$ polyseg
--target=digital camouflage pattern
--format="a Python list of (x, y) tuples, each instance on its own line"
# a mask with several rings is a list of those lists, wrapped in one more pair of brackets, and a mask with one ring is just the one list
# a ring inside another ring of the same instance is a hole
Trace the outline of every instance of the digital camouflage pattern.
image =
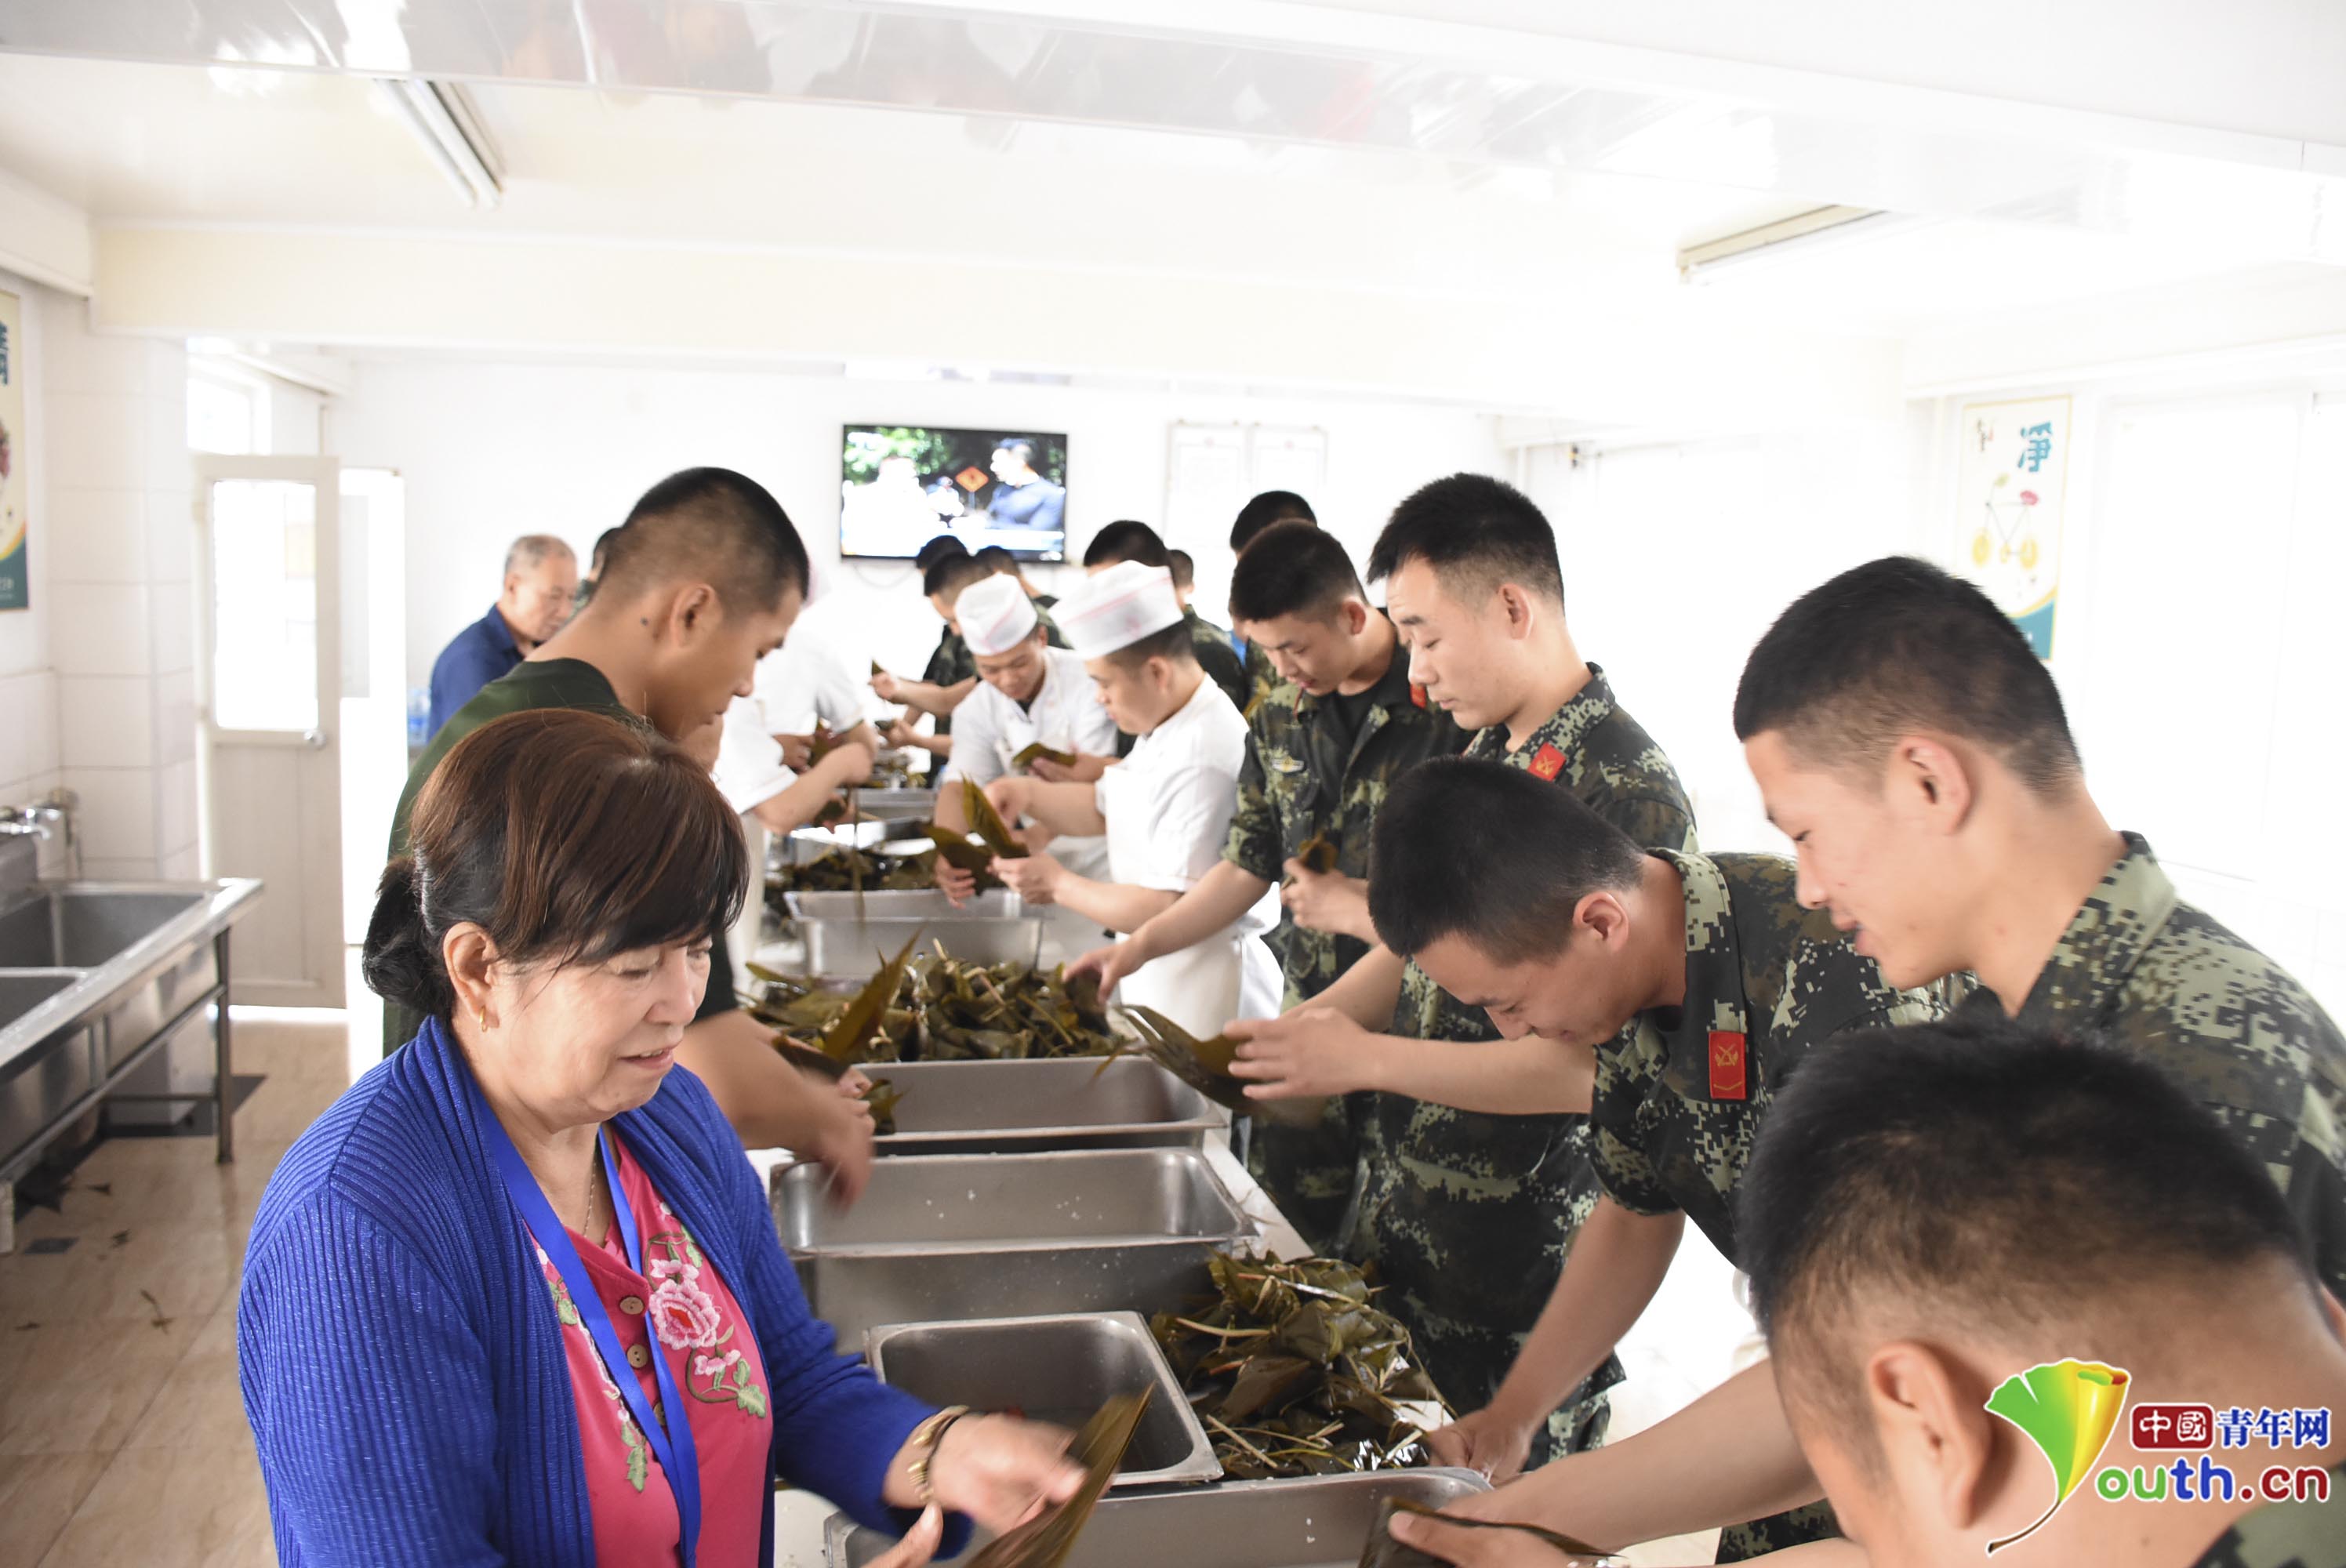
[[(1362, 1125), (1368, 1182), (1350, 1247), (1357, 1261), (1374, 1262), (1388, 1289), (1384, 1305), (1408, 1324), (1438, 1386), (1462, 1412), (1488, 1405), (1551, 1293), (1574, 1239), (1597, 1199), (1588, 1118), (1577, 1115), (1502, 1116), (1464, 1112), (1399, 1096), (1377, 1095)], [(1692, 806), (1671, 762), (1649, 735), (1617, 704), (1603, 670), (1591, 664), (1589, 683), (1515, 750), (1508, 750), (1504, 728), (1484, 729), (1465, 754), (1523, 768), (1564, 787), (1646, 847), (1691, 852), (1696, 848)], [(1406, 972), (1392, 1033), (1430, 1042), (1486, 1042), (1499, 1037), (1483, 1012), (1458, 1003), (1412, 962)], [(1535, 1439), (1529, 1464), (1601, 1441), (1609, 1406), (1605, 1391), (1623, 1378), (1617, 1360), (1608, 1357)]]
[[(1350, 742), (1323, 719), (1322, 701), (1282, 682), (1252, 715), (1225, 859), (1250, 875), (1275, 884), (1282, 880), (1284, 864), (1314, 837), (1324, 837), (1336, 848), (1338, 871), (1352, 878), (1367, 877), (1374, 818), (1396, 779), (1421, 761), (1462, 751), (1469, 738), (1444, 711), (1431, 708), (1408, 678), (1406, 653), (1397, 644), (1386, 672), (1370, 691), (1372, 704)], [(1331, 1103), (1321, 1127), (1298, 1129), (1255, 1122), (1249, 1151), (1250, 1168), (1280, 1210), (1318, 1251), (1331, 1251), (1354, 1188), (1359, 1147), (1353, 1126), (1369, 1096), (1357, 1095)], [(1285, 914), (1270, 939), (1284, 970), (1286, 1008), (1321, 993), (1369, 950), (1357, 939), (1300, 929)]]
[(2196, 1561), (2192, 1568), (2346, 1568), (2346, 1462), (2330, 1468), (2331, 1481), (2329, 1500), (2266, 1503), (2239, 1516)]
[[(2312, 997), (2282, 968), (2205, 912), (2181, 901), (2145, 840), (2129, 832), (2126, 850), (2066, 929), (2017, 1016), (2020, 1023), (2069, 1034), (2095, 1034), (2138, 1052), (2185, 1084), (2265, 1166), (2289, 1199), (2321, 1277), (2332, 1291), (2346, 1294), (2346, 1038)], [(1964, 1011), (2000, 1014), (1998, 998), (1983, 987), (1964, 1003)]]
[(1183, 610), (1199, 666), (1237, 708), (1243, 714), (1251, 701), (1252, 687), (1237, 653), (1230, 643), (1229, 633), (1200, 616), (1193, 608)]
[[(938, 643), (920, 677), (923, 682), (940, 687), (948, 687), (977, 677), (974, 657), (965, 641), (956, 629), (948, 625), (943, 631)], [(951, 718), (949, 714), (936, 717), (933, 732), (941, 737), (951, 734)]]
[(1688, 990), (1683, 1007), (1643, 1013), (1597, 1053), (1592, 1110), (1594, 1166), (1606, 1196), (1636, 1214), (1686, 1213), (1731, 1264), (1739, 1262), (1731, 1204), (1766, 1110), (1806, 1054), (1821, 1042), (1850, 1032), (1933, 1021), (1944, 1011), (1933, 993), (1896, 989), (1834, 928), (1829, 911), (1800, 908), (1793, 862), (1775, 855), (1739, 853), (1711, 856), (1665, 852), (1684, 887)]
[(1250, 640), (1247, 644), (1242, 664), (1250, 685), (1250, 698), (1243, 710), (1250, 720), (1275, 690), (1289, 685), (1279, 675), (1271, 659), (1259, 643)]

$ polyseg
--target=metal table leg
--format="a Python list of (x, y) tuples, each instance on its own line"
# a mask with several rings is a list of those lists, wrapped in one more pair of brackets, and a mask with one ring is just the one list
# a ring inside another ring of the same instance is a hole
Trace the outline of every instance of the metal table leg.
[(231, 1027), (230, 1000), (230, 932), (224, 929), (214, 941), (219, 992), (216, 1015), (216, 1074), (217, 1164), (233, 1163), (233, 1090)]

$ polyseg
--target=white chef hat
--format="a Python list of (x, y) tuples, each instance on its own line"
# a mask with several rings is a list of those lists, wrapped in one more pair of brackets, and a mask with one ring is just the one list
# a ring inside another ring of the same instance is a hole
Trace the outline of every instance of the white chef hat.
[(1013, 577), (994, 575), (964, 588), (954, 606), (963, 637), (974, 656), (990, 657), (1008, 653), (1032, 634), (1038, 622), (1036, 613), (1023, 586)]
[(1125, 560), (1093, 575), (1056, 607), (1055, 618), (1074, 651), (1086, 660), (1108, 655), (1184, 620), (1168, 568)]

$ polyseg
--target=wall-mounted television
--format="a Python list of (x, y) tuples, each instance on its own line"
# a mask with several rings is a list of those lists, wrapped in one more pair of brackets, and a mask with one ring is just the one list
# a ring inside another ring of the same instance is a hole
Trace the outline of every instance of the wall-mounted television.
[(843, 437), (840, 547), (842, 557), (910, 558), (939, 534), (954, 534), (972, 550), (1001, 545), (1025, 559), (1055, 562), (1065, 559), (1067, 442), (1065, 433), (872, 424), (845, 426)]

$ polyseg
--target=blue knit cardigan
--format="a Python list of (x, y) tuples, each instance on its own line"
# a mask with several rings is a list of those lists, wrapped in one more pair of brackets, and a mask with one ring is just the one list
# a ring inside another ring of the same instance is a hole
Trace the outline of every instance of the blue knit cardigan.
[[(284, 1568), (405, 1564), (586, 1568), (596, 1561), (580, 1431), (556, 1314), (525, 1227), (483, 1144), (466, 1063), (436, 1021), (348, 1090), (288, 1152), (266, 1189), (250, 1240), (238, 1311), (240, 1375)], [(614, 1124), (669, 1207), (681, 1217), (738, 1300), (765, 1360), (777, 1475), (829, 1498), (860, 1522), (898, 1534), (911, 1521), (881, 1501), (887, 1464), (931, 1408), (878, 1383), (857, 1359), (833, 1354), (833, 1330), (811, 1315), (751, 1168), (703, 1084), (676, 1068), (649, 1104)], [(773, 1512), (769, 1494), (760, 1564), (772, 1562)], [(968, 1525), (953, 1520), (944, 1554), (958, 1551)]]

